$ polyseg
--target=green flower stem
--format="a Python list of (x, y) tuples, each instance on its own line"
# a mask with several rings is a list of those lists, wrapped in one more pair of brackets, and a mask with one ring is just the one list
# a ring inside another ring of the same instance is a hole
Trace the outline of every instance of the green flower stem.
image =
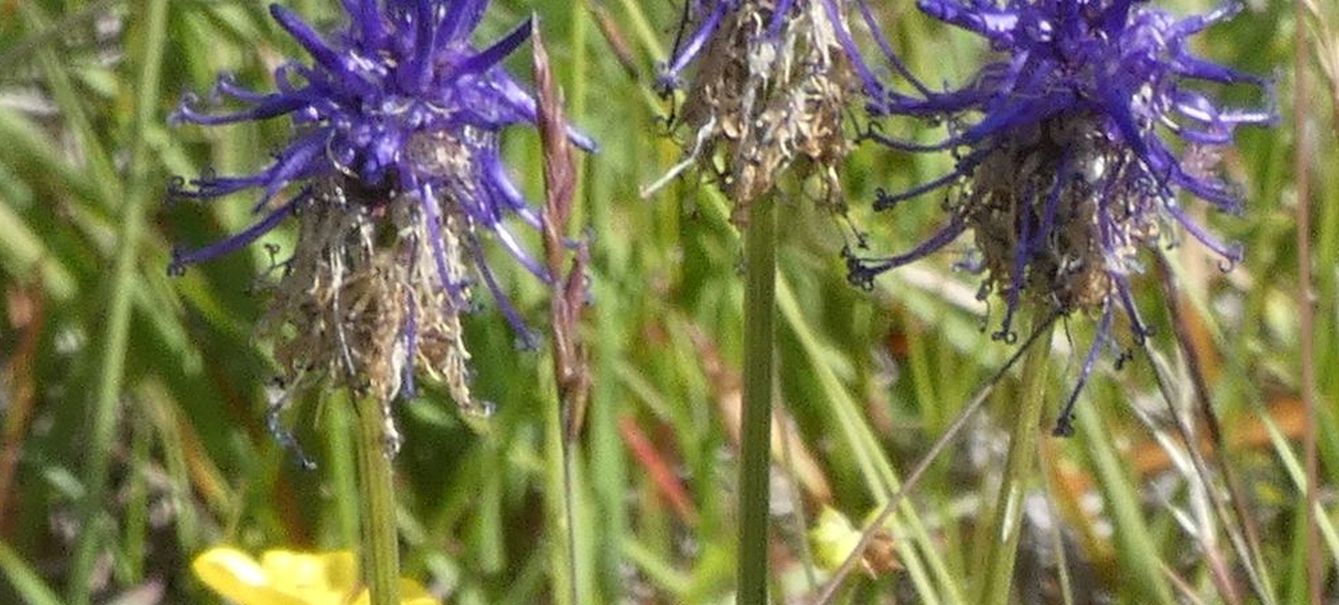
[(739, 479), (739, 512), (740, 528), (737, 602), (741, 605), (762, 605), (767, 603), (770, 445), (776, 282), (776, 226), (774, 198), (763, 198), (751, 204), (745, 238), (745, 323), (744, 378), (740, 474)]
[(978, 602), (991, 605), (1008, 603), (1019, 538), (1021, 534), (1023, 499), (1036, 462), (1037, 447), (1048, 376), (1051, 335), (1055, 323), (1050, 323), (1032, 346), (1026, 357), (1023, 370), (1022, 398), (1018, 408), (1009, 410), (1017, 415), (1011, 437), (1005, 472), (1002, 479), (995, 505), (985, 574)]
[(358, 484), (360, 495), (362, 535), (361, 561), (363, 579), (370, 591), (371, 605), (399, 605), (399, 553), (392, 463), (386, 451), (386, 424), (381, 405), (374, 400), (362, 399), (355, 402), (358, 425), (356, 445), (359, 464)]
[(338, 530), (335, 543), (346, 548), (359, 542), (361, 529), (359, 517), (360, 494), (358, 483), (359, 472), (356, 451), (352, 439), (355, 415), (351, 405), (344, 401), (337, 401), (326, 410), (324, 432), (327, 440), (327, 453), (322, 465), (335, 495), (330, 520), (334, 522)]

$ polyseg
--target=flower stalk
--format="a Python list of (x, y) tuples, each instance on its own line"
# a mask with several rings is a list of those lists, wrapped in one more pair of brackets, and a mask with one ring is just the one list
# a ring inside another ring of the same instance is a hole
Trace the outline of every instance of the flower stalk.
[(357, 419), (356, 445), (359, 464), (358, 485), (361, 510), (362, 546), (360, 552), (362, 577), (370, 593), (370, 605), (399, 605), (399, 557), (394, 488), (393, 466), (386, 446), (392, 438), (388, 431), (389, 425), (382, 405), (374, 400), (363, 398), (353, 400)]
[(744, 379), (739, 486), (739, 547), (737, 604), (758, 605), (767, 603), (768, 555), (768, 526), (770, 502), (770, 465), (772, 382), (774, 356), (776, 245), (775, 195), (757, 201), (750, 210), (745, 236), (745, 322)]
[(1040, 424), (1045, 403), (1045, 393), (1048, 376), (1051, 335), (1055, 324), (1040, 317), (1038, 323), (1046, 321), (1046, 326), (1028, 353), (1023, 367), (1022, 400), (1016, 411), (1016, 421), (1011, 435), (1006, 467), (996, 500), (984, 577), (978, 602), (990, 605), (1008, 603), (1011, 583), (1021, 530), (1023, 501), (1032, 469), (1035, 465)]

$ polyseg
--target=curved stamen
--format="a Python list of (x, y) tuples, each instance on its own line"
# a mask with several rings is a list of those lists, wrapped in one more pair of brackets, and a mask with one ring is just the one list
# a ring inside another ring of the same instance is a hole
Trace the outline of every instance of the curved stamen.
[(525, 222), (537, 230), (542, 228), (540, 217), (526, 202), (524, 197), (506, 172), (505, 167), (497, 154), (487, 154), (480, 160), (486, 177), (486, 182), (502, 201)]
[(936, 179), (896, 194), (888, 194), (881, 189), (874, 203), (874, 211), (884, 211), (892, 208), (901, 202), (955, 184), (965, 176), (971, 173), (985, 156), (994, 151), (996, 147), (987, 147), (975, 151), (959, 160), (958, 164), (952, 172)]
[(665, 90), (670, 90), (676, 87), (678, 77), (703, 49), (724, 18), (727, 8), (727, 0), (716, 0), (714, 7), (704, 23), (690, 36), (682, 51), (673, 57), (671, 62), (659, 78), (660, 87)]
[(533, 23), (532, 19), (528, 19), (491, 46), (467, 58), (459, 64), (452, 73), (452, 77), (459, 77), (469, 74), (481, 73), (491, 69), (512, 53), (531, 36), (533, 29)]
[(511, 232), (501, 222), (491, 225), (491, 230), (511, 256), (530, 272), (546, 284), (552, 283), (552, 279), (547, 269), (529, 255)]
[(893, 137), (882, 133), (875, 128), (870, 128), (861, 134), (860, 139), (869, 139), (895, 150), (916, 153), (943, 151), (959, 147), (968, 144), (959, 137), (950, 137), (937, 143), (924, 144)]
[(539, 338), (537, 334), (529, 328), (509, 298), (500, 288), (493, 273), (477, 243), (471, 243), (466, 245), (473, 260), (498, 308), (517, 334), (518, 345), (525, 350), (533, 350), (538, 348)]
[(447, 291), (446, 301), (451, 312), (461, 312), (466, 306), (465, 285), (453, 278), (446, 255), (442, 230), (442, 219), (434, 189), (430, 183), (417, 184), (412, 176), (404, 175), (405, 184), (415, 188), (420, 206), (423, 211), (422, 220), (427, 227), (429, 243), (440, 283)]
[(1052, 434), (1058, 437), (1070, 437), (1075, 433), (1072, 423), (1074, 416), (1074, 409), (1079, 396), (1087, 382), (1095, 365), (1098, 354), (1109, 334), (1112, 314), (1111, 302), (1104, 303), (1101, 319), (1092, 343), (1085, 357), (1077, 380), (1065, 405), (1057, 418)]
[(278, 4), (272, 4), (269, 9), (272, 16), (317, 62), (330, 71), (343, 77), (343, 83), (367, 94), (375, 94), (372, 83), (365, 80), (363, 75), (354, 70), (347, 59), (325, 42), (319, 34), (290, 10)]
[(913, 75), (895, 51), (869, 7), (867, 0), (856, 0), (856, 5), (872, 35), (887, 61), (891, 64), (896, 72), (910, 83), (915, 89), (928, 98), (935, 96), (920, 80)]
[(821, 0), (824, 5), (825, 12), (834, 31), (838, 42), (864, 85), (866, 94), (872, 98), (878, 98), (882, 96), (883, 87), (864, 60), (855, 42), (847, 28), (839, 10), (835, 4), (835, 0)]
[(975, 3), (970, 7), (960, 4), (954, 0), (918, 0), (917, 5), (922, 12), (941, 21), (984, 36), (999, 44), (1011, 42), (1014, 28), (1018, 25), (1018, 15), (1012, 11), (996, 9), (992, 6)]
[(905, 265), (935, 253), (955, 240), (964, 232), (967, 226), (966, 221), (956, 217), (930, 237), (908, 252), (890, 257), (878, 259), (867, 259), (857, 257), (847, 249), (845, 253), (848, 272), (848, 280), (854, 285), (867, 289), (871, 287), (874, 279), (880, 274)]
[(238, 112), (217, 114), (202, 113), (192, 106), (199, 100), (197, 96), (188, 94), (169, 117), (169, 122), (173, 124), (189, 123), (208, 126), (221, 125), (251, 121), (260, 121), (288, 114), (309, 106), (310, 100), (304, 95), (280, 93), (273, 93), (265, 96), (252, 107)]
[(310, 190), (304, 190), (287, 203), (272, 212), (260, 221), (240, 233), (211, 245), (189, 251), (174, 250), (168, 270), (169, 275), (180, 275), (188, 265), (195, 264), (225, 255), (247, 246), (276, 227), (304, 203), (311, 199)]
[(1191, 55), (1183, 50), (1175, 54), (1173, 69), (1176, 73), (1185, 77), (1224, 84), (1233, 84), (1246, 83), (1264, 87), (1267, 83), (1264, 78), (1223, 66)]
[(1164, 205), (1164, 210), (1171, 216), (1188, 232), (1205, 246), (1222, 257), (1228, 263), (1228, 267), (1238, 264), (1243, 258), (1243, 247), (1239, 244), (1225, 244), (1210, 234), (1187, 216), (1181, 208), (1174, 204), (1169, 204)]
[(1199, 33), (1213, 25), (1230, 19), (1240, 13), (1243, 8), (1243, 4), (1236, 2), (1228, 2), (1205, 14), (1183, 18), (1176, 23), (1168, 32), (1168, 36), (1173, 39), (1184, 39)]

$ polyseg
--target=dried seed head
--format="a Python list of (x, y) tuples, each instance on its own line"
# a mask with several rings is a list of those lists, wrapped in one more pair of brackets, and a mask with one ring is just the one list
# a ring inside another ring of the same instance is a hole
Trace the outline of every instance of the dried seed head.
[(320, 184), (316, 195), (298, 215), (298, 244), (273, 292), (270, 309), (261, 326), (262, 332), (274, 340), (274, 355), (289, 384), (300, 384), (309, 372), (337, 378), (363, 395), (382, 401), (392, 401), (413, 378), (414, 367), (429, 378), (442, 382), (459, 405), (476, 408), (468, 386), (468, 359), (459, 317), (464, 310), (448, 293), (467, 295), (463, 243), (471, 226), (457, 212), (445, 215), (439, 235), (452, 284), (443, 284), (416, 201), (405, 194), (361, 191), (336, 177)]
[(835, 35), (829, 13), (820, 0), (721, 0), (696, 5), (684, 26), (693, 33), (682, 36), (675, 55), (660, 81), (669, 91), (689, 65), (697, 62), (677, 123), (684, 135), (687, 158), (667, 176), (675, 176), (693, 164), (710, 173), (736, 203), (736, 220), (745, 220), (748, 204), (775, 189), (779, 177), (793, 167), (800, 179), (816, 176), (822, 187), (824, 201), (840, 208), (841, 190), (835, 169), (850, 148), (842, 128), (846, 101), (856, 82)]

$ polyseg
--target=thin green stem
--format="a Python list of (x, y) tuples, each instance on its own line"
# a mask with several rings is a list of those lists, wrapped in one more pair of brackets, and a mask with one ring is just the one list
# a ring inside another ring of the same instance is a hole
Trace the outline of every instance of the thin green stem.
[(546, 454), (546, 504), (547, 534), (552, 541), (549, 556), (553, 601), (556, 605), (578, 605), (578, 574), (576, 568), (576, 548), (573, 527), (571, 476), (568, 459), (573, 453), (567, 444), (564, 428), (561, 398), (554, 391), (545, 412)]
[(341, 401), (333, 403), (325, 411), (323, 433), (327, 436), (328, 452), (323, 464), (332, 489), (336, 495), (331, 518), (338, 529), (336, 544), (346, 546), (358, 543), (360, 530), (359, 517), (359, 498), (355, 448), (351, 440), (353, 409)]
[[(1259, 544), (1258, 531), (1249, 510), (1246, 493), (1228, 457), (1229, 448), (1211, 398), (1209, 383), (1204, 375), (1199, 352), (1191, 343), (1191, 336), (1181, 308), (1179, 286), (1167, 255), (1160, 252), (1156, 257), (1174, 335), (1184, 362), (1184, 367), (1206, 428), (1220, 459), (1219, 469), (1230, 498), (1225, 498), (1212, 483), (1208, 463), (1198, 448), (1188, 444), (1186, 449), (1213, 507), (1228, 535), (1230, 543), (1240, 559), (1252, 588), (1262, 603), (1271, 604), (1276, 601)], [(1150, 343), (1146, 338), (1143, 345), (1153, 369), (1157, 385), (1184, 443), (1194, 444), (1191, 427), (1180, 414), (1170, 379)], [(1236, 514), (1235, 526), (1229, 510)]]
[(1015, 410), (1016, 420), (1011, 436), (1005, 472), (1002, 479), (995, 505), (986, 570), (978, 602), (990, 604), (1004, 604), (1008, 602), (1021, 527), (1023, 499), (1036, 461), (1037, 447), (1049, 368), (1050, 336), (1055, 324), (1051, 323), (1045, 330), (1028, 354), (1024, 363), (1021, 406)]
[(52, 589), (46, 584), (41, 575), (4, 541), (0, 541), (0, 573), (12, 589), (15, 595), (32, 605), (61, 605), (61, 601)]
[[(87, 450), (89, 457), (85, 472), (86, 494), (79, 513), (84, 527), (72, 563), (68, 589), (71, 605), (86, 605), (91, 599), (91, 577), (103, 532), (100, 527), (103, 506), (106, 501), (107, 471), (110, 461), (109, 455), (115, 435), (117, 410), (121, 391), (130, 326), (130, 310), (136, 283), (139, 243), (143, 226), (142, 215), (150, 195), (147, 133), (151, 122), (155, 120), (167, 17), (167, 0), (149, 0), (145, 18), (144, 38), (138, 76), (134, 137), (131, 151), (129, 191), (121, 210), (121, 217), (101, 354), (91, 408), (92, 428)], [(111, 187), (118, 183), (113, 171), (106, 186)]]
[(358, 485), (360, 494), (362, 535), (361, 559), (363, 580), (370, 591), (371, 605), (399, 605), (399, 555), (394, 488), (393, 465), (386, 451), (387, 425), (382, 406), (376, 401), (364, 399), (355, 402), (358, 425), (356, 444), (359, 463)]
[(623, 7), (627, 14), (628, 18), (632, 23), (635, 34), (646, 51), (654, 61), (659, 62), (665, 60), (666, 52), (659, 42), (656, 31), (642, 10), (641, 3), (630, 0), (620, 0)]
[(1315, 394), (1315, 308), (1312, 273), (1309, 163), (1312, 159), (1308, 146), (1308, 110), (1312, 101), (1310, 95), (1309, 46), (1306, 9), (1302, 0), (1295, 1), (1294, 109), (1295, 148), (1294, 161), (1296, 204), (1296, 222), (1299, 290), (1297, 300), (1299, 322), (1300, 390), (1306, 417), (1303, 432), (1303, 455), (1306, 465), (1307, 485), (1304, 541), (1307, 564), (1308, 595), (1312, 603), (1321, 602), (1324, 590), (1325, 576), (1316, 519), (1312, 513), (1318, 504), (1317, 404)]
[[(1056, 565), (1060, 592), (1063, 605), (1075, 605), (1074, 591), (1066, 553), (1063, 532), (1063, 527), (1059, 524), (1054, 524), (1050, 532), (1051, 544), (1057, 560)], [(1041, 444), (1039, 444), (1038, 455), (1042, 468), (1042, 477), (1049, 514), (1054, 518), (1058, 519), (1062, 518), (1056, 504), (1056, 491), (1052, 481), (1054, 469), (1050, 460), (1042, 456)]]
[(740, 528), (737, 602), (743, 605), (761, 605), (767, 603), (768, 561), (768, 522), (769, 518), (772, 381), (774, 353), (776, 270), (776, 239), (775, 198), (764, 198), (751, 204), (745, 239), (745, 331), (743, 411), (739, 484), (739, 512)]

